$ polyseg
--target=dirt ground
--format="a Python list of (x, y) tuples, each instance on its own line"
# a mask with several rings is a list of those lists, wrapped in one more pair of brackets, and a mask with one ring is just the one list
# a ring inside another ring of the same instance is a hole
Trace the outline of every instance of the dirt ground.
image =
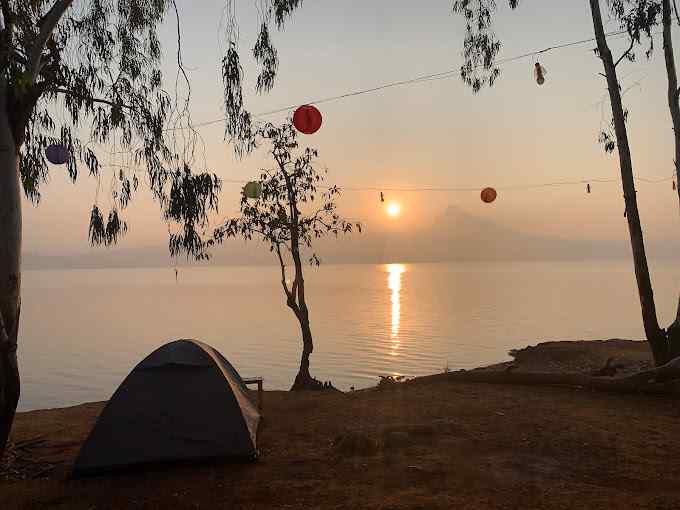
[[(246, 509), (285, 508), (419, 509), (442, 508), (564, 509), (569, 508), (630, 508), (680, 509), (680, 403), (676, 398), (610, 394), (565, 388), (456, 383), (439, 376), (349, 393), (308, 393), (266, 392), (264, 417), (259, 436), (260, 459), (254, 463), (179, 466), (75, 481), (66, 478), (79, 447), (101, 411), (103, 402), (69, 408), (22, 413), (17, 417), (13, 438), (16, 448), (12, 479), (0, 481), (0, 508), (120, 509), (125, 508), (223, 508)], [(612, 345), (612, 349), (634, 352), (645, 358), (638, 345)], [(580, 366), (602, 365), (599, 351)], [(563, 344), (543, 351), (562, 357)], [(22, 475), (37, 478), (21, 480)]]

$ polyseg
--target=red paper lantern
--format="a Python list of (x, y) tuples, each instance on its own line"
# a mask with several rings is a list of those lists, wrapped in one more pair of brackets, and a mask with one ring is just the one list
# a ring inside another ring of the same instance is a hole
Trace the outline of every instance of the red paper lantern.
[(47, 147), (45, 151), (47, 158), (50, 163), (58, 165), (62, 165), (66, 163), (69, 158), (69, 154), (68, 150), (64, 145), (60, 144), (52, 144)]
[(484, 188), (481, 192), (481, 200), (486, 203), (490, 203), (494, 201), (497, 197), (497, 193), (495, 189), (490, 187), (486, 187), (488, 188)]
[(304, 105), (297, 108), (293, 116), (293, 123), (297, 130), (305, 134), (312, 134), (316, 132), (320, 129), (322, 122), (322, 115), (316, 107), (311, 105)]

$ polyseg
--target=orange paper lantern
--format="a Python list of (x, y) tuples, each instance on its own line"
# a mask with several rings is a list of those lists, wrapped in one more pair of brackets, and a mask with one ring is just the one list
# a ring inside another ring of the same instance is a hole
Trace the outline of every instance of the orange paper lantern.
[(497, 197), (497, 193), (495, 189), (490, 187), (486, 187), (488, 188), (484, 188), (481, 192), (481, 200), (486, 203), (490, 203), (494, 201)]

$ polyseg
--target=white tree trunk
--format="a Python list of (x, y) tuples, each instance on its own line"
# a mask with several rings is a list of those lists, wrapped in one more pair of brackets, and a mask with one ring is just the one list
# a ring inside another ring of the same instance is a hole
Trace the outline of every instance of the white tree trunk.
[(5, 106), (7, 102), (2, 85), (0, 85), (0, 457), (2, 457), (9, 435), (20, 393), (20, 385), (17, 358), (17, 344), (20, 310), (20, 290), (21, 276), (20, 265), (22, 228), (21, 211), (21, 188), (18, 164), (19, 160), (18, 152), (12, 132)]

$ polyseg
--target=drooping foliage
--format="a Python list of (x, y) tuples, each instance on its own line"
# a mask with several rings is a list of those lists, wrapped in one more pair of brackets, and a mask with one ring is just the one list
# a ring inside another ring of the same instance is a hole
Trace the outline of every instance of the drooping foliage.
[[(162, 209), (163, 215), (173, 226), (169, 247), (173, 254), (185, 253), (199, 258), (206, 256), (202, 233), (210, 211), (216, 209), (220, 180), (204, 168), (197, 171), (194, 156), (197, 133), (192, 129), (188, 105), (191, 88), (181, 60), (180, 17), (175, 0), (1, 0), (2, 28), (0, 34), (0, 71), (17, 151), (21, 153), (20, 168), (23, 187), (27, 197), (36, 204), (40, 201), (43, 184), (49, 179), (50, 167), (45, 157), (45, 149), (52, 144), (63, 144), (69, 155), (65, 168), (74, 183), (83, 171), (101, 180), (107, 168), (112, 167), (108, 213), (103, 212), (98, 193), (91, 214), (90, 239), (93, 244), (111, 245), (128, 229), (122, 213), (138, 191), (140, 183), (145, 182)], [(254, 147), (255, 130), (243, 101), (242, 84), (244, 75), (239, 59), (235, 0), (226, 0), (228, 45), (222, 63), (222, 74), (225, 86), (226, 132), (238, 151)], [(257, 92), (262, 93), (272, 89), (278, 67), (278, 56), (269, 32), (273, 22), (280, 30), (302, 0), (254, 0), (262, 19), (253, 54), (261, 68), (257, 81)], [(178, 52), (177, 65), (186, 83), (185, 97), (178, 99), (177, 91), (164, 90), (158, 29), (165, 18), (177, 22)], [(126, 154), (124, 164), (109, 155)]]
[[(254, 125), (253, 117), (246, 107), (243, 95), (243, 84), (245, 77), (239, 51), (239, 34), (236, 18), (235, 0), (227, 0), (226, 15), (226, 28), (227, 50), (222, 60), (222, 75), (224, 87), (224, 103), (226, 115), (225, 138), (232, 142), (237, 155), (241, 156), (250, 152), (257, 146), (258, 130)], [(302, 0), (256, 0), (260, 20), (259, 33), (252, 51), (253, 56), (260, 68), (256, 80), (256, 92), (261, 94), (270, 91), (274, 86), (279, 63), (278, 54), (273, 44), (271, 32), (272, 24), (275, 24), (278, 30), (282, 30), (294, 11), (302, 5)]]
[(35, 203), (39, 202), (43, 184), (48, 180), (50, 170), (44, 151), (50, 144), (62, 144), (69, 153), (66, 169), (74, 183), (83, 169), (100, 179), (111, 147), (128, 155), (125, 165), (115, 165), (111, 182), (111, 208), (106, 221), (98, 203), (92, 208), (89, 235), (92, 243), (108, 245), (116, 242), (128, 228), (121, 215), (138, 190), (141, 172), (167, 220), (179, 227), (172, 234), (170, 248), (174, 254), (182, 252), (199, 257), (204, 256), (204, 243), (196, 242), (195, 231), (206, 225), (208, 212), (216, 207), (216, 196), (221, 186), (216, 176), (205, 171), (192, 172), (193, 155), (185, 146), (178, 149), (174, 131), (166, 130), (173, 118), (189, 114), (178, 107), (171, 93), (163, 89), (163, 78), (160, 67), (161, 47), (158, 35), (159, 26), (168, 13), (178, 13), (173, 0), (2, 0), (3, 23), (0, 64), (7, 91), (7, 104), (16, 146), (20, 154), (20, 170), (25, 194)]
[[(461, 78), (476, 94), (485, 86), (492, 86), (502, 72), (496, 63), (496, 58), (501, 49), (502, 44), (493, 31), (493, 16), (497, 6), (495, 0), (454, 0), (452, 9), (454, 13), (461, 15), (465, 22), (466, 30), (463, 42), (463, 50), (464, 62), (461, 68)], [(509, 5), (513, 10), (518, 6), (519, 0), (508, 0)]]

